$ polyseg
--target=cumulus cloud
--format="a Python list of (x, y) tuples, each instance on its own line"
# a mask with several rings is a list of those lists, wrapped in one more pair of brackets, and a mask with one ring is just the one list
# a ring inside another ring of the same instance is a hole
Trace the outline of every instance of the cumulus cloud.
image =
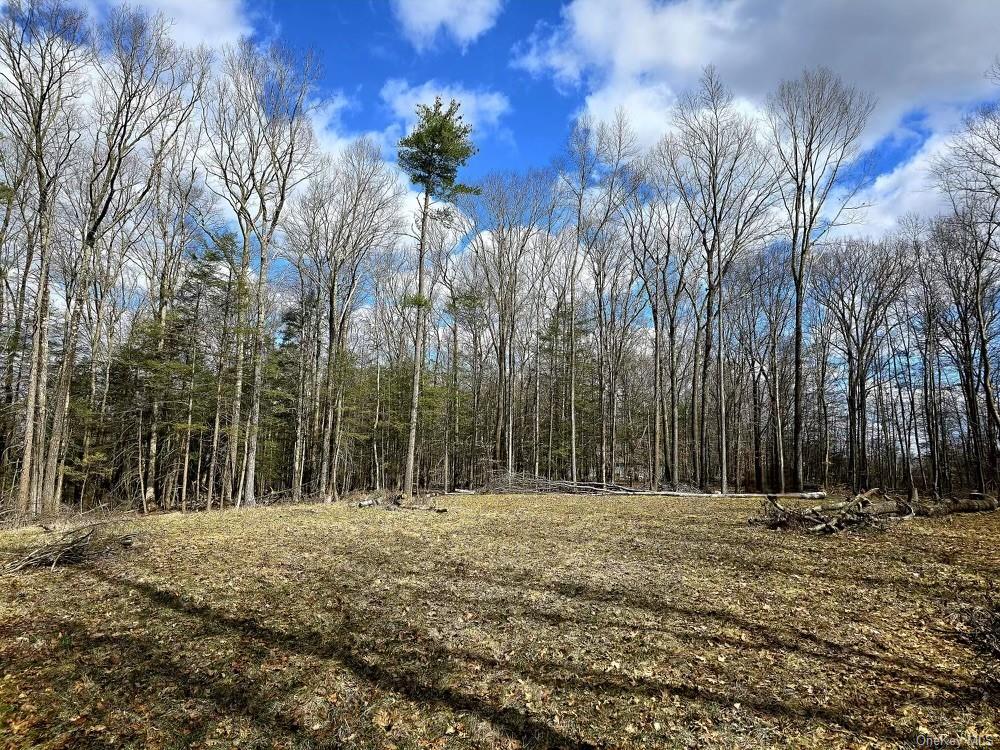
[(944, 8), (938, 0), (869, 0), (863, 3), (831, 3), (826, 0), (680, 0), (665, 4), (650, 0), (622, 0), (613, 4), (597, 0), (573, 0), (563, 8), (560, 23), (554, 27), (541, 26), (515, 50), (514, 65), (539, 75), (550, 75), (562, 86), (584, 84), (598, 101), (625, 85), (621, 98), (636, 97), (636, 87), (657, 89), (657, 98), (693, 85), (704, 66), (712, 63), (739, 95), (762, 101), (781, 79), (793, 76), (806, 67), (825, 64), (848, 81), (872, 90), (879, 102), (873, 127), (876, 139), (915, 106), (926, 107), (985, 96), (989, 89), (983, 75), (998, 51), (994, 31), (1000, 23), (1000, 3), (974, 2), (954, 3)]
[(416, 104), (427, 104), (433, 102), (435, 96), (439, 96), (446, 102), (453, 98), (461, 102), (461, 112), (465, 120), (480, 132), (497, 129), (501, 119), (510, 109), (509, 99), (502, 93), (485, 89), (471, 89), (455, 84), (446, 84), (431, 80), (419, 85), (411, 85), (403, 79), (390, 79), (384, 84), (380, 95), (395, 117), (408, 127), (416, 121)]
[(670, 85), (663, 81), (650, 81), (636, 80), (625, 77), (610, 85), (599, 87), (586, 95), (583, 109), (598, 121), (610, 121), (618, 109), (623, 109), (628, 115), (629, 121), (640, 143), (646, 146), (653, 145), (670, 127), (670, 117), (671, 107), (676, 103), (676, 94)]
[[(949, 137), (945, 134), (934, 134), (925, 140), (917, 152), (910, 158), (901, 162), (889, 171), (877, 176), (870, 185), (860, 191), (853, 202), (865, 205), (862, 226), (864, 232), (880, 235), (892, 232), (897, 227), (900, 217), (910, 214), (926, 217), (933, 216), (946, 210), (946, 201), (934, 184), (931, 172), (935, 160), (946, 153)], [(855, 227), (846, 227), (841, 233), (850, 234)]]
[(563, 8), (561, 23), (555, 27), (540, 26), (517, 51), (516, 64), (535, 73), (550, 73), (562, 84), (578, 84), (584, 76), (596, 73), (617, 80), (654, 74), (681, 73), (694, 71), (723, 52), (728, 40), (740, 34), (737, 10), (741, 3), (731, 0), (720, 3), (691, 0), (660, 4), (647, 0), (622, 0), (616, 3), (608, 3), (597, 0), (574, 0)]
[(463, 50), (494, 25), (501, 9), (502, 0), (392, 0), (393, 11), (401, 25), (405, 36), (419, 52), (432, 46), (440, 33), (450, 36)]
[(933, 212), (941, 203), (927, 181), (927, 169), (934, 155), (941, 152), (964, 107), (997, 94), (983, 74), (998, 52), (994, 31), (1000, 24), (1000, 2), (953, 3), (944, 8), (938, 0), (867, 0), (863, 3), (831, 3), (826, 0), (681, 0), (665, 3), (654, 0), (570, 0), (556, 25), (539, 25), (528, 39), (515, 47), (513, 65), (537, 76), (550, 77), (559, 89), (583, 89), (583, 111), (605, 120), (620, 106), (626, 110), (641, 142), (648, 145), (670, 129), (670, 108), (680, 92), (694, 85), (705, 65), (714, 64), (746, 110), (759, 109), (779, 81), (818, 64), (826, 65), (848, 82), (870, 91), (878, 101), (863, 142), (870, 149), (900, 136), (906, 115), (919, 111), (928, 129), (912, 155), (876, 178), (860, 197), (870, 205), (865, 231), (881, 232), (891, 230), (897, 216), (910, 211)]
[(313, 107), (310, 113), (317, 147), (321, 152), (333, 155), (339, 154), (353, 141), (363, 134), (351, 133), (343, 121), (343, 113), (357, 104), (341, 92), (335, 92)]
[[(191, 46), (202, 44), (213, 48), (236, 42), (243, 36), (252, 34), (254, 26), (250, 13), (242, 0), (133, 0), (132, 5), (155, 13), (159, 12), (172, 21), (172, 36), (179, 43)], [(97, 0), (91, 5), (99, 11), (106, 11), (113, 4), (104, 0)]]

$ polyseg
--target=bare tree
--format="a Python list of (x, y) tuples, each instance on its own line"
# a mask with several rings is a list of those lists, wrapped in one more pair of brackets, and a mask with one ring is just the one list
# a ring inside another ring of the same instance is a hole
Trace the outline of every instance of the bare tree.
[(786, 229), (791, 249), (790, 262), (795, 293), (794, 337), (794, 408), (793, 412), (794, 490), (801, 490), (803, 483), (803, 322), (807, 276), (814, 247), (830, 229), (851, 219), (856, 207), (854, 200), (863, 181), (858, 174), (849, 179), (845, 173), (858, 156), (861, 136), (875, 104), (871, 97), (845, 84), (827, 68), (804, 71), (798, 79), (782, 82), (768, 100), (767, 111), (774, 157), (772, 161), (787, 222)]
[[(177, 47), (168, 34), (169, 26), (166, 18), (124, 8), (115, 11), (97, 38), (95, 101), (89, 160), (85, 167), (81, 214), (81, 238), (79, 254), (72, 261), (75, 295), (68, 297), (69, 312), (55, 394), (55, 409), (46, 462), (43, 491), (46, 496), (54, 495), (59, 456), (63, 453), (72, 373), (75, 361), (78, 332), (97, 242), (138, 210), (152, 189), (160, 163), (174, 147), (178, 133), (185, 129), (200, 96), (207, 71), (205, 55), (193, 55)], [(139, 153), (142, 146), (148, 147), (143, 161)], [(155, 469), (155, 457), (151, 448), (150, 463)]]
[[(964, 273), (967, 283), (961, 287), (961, 294), (968, 295), (970, 304), (967, 313), (974, 323), (974, 340), (981, 369), (987, 421), (988, 454), (994, 481), (1000, 480), (1000, 405), (996, 396), (990, 349), (990, 327), (993, 314), (990, 298), (1000, 270), (998, 243), (1000, 236), (1000, 108), (992, 104), (981, 108), (967, 118), (964, 129), (954, 138), (949, 151), (934, 163), (934, 173), (940, 189), (949, 202), (951, 213), (937, 227), (938, 244), (944, 246), (947, 259), (942, 267), (945, 277), (951, 280)], [(956, 305), (965, 306), (957, 298)]]
[(394, 242), (400, 230), (401, 185), (382, 159), (373, 141), (362, 139), (351, 144), (336, 158), (318, 168), (293, 203), (287, 217), (287, 244), (302, 249), (309, 258), (327, 302), (326, 330), (327, 359), (325, 377), (323, 428), (318, 492), (328, 501), (337, 498), (337, 475), (342, 437), (346, 338), (366, 262), (370, 256)]
[(237, 473), (238, 439), (240, 430), (243, 370), (242, 347), (238, 351), (235, 395), (227, 481), (223, 491), (224, 500), (231, 494), (231, 479), (236, 481), (236, 504), (254, 505), (256, 496), (256, 469), (264, 359), (266, 354), (267, 282), (273, 240), (292, 189), (303, 179), (314, 145), (309, 118), (309, 97), (317, 71), (309, 59), (300, 60), (275, 45), (261, 52), (247, 38), (223, 53), (222, 72), (212, 87), (205, 111), (210, 155), (207, 164), (212, 187), (235, 214), (241, 246), (240, 283), (248, 283), (249, 259), (255, 249), (257, 258), (251, 349), (251, 397), (242, 470)]
[[(677, 134), (669, 147), (671, 169), (681, 200), (696, 230), (706, 264), (706, 319), (701, 390), (701, 452), (703, 465), (708, 454), (705, 421), (709, 362), (713, 353), (713, 323), (717, 323), (719, 344), (716, 348), (718, 430), (721, 485), (725, 493), (727, 486), (726, 408), (724, 391), (723, 318), (722, 281), (730, 265), (742, 254), (772, 235), (774, 227), (771, 209), (775, 200), (776, 186), (766, 153), (758, 139), (756, 124), (737, 110), (732, 93), (723, 85), (714, 69), (708, 67), (697, 90), (684, 96), (676, 112)], [(703, 485), (708, 475), (702, 474)]]
[(512, 474), (514, 470), (514, 431), (516, 366), (515, 361), (515, 340), (517, 324), (539, 279), (529, 276), (528, 255), (538, 246), (532, 241), (540, 230), (552, 198), (546, 175), (540, 173), (523, 176), (506, 174), (491, 175), (481, 182), (479, 197), (469, 206), (473, 222), (469, 232), (477, 269), (480, 273), (492, 307), (489, 319), (496, 357), (498, 396), (494, 427), (494, 459), (498, 465), (505, 456), (507, 473)]
[[(585, 116), (574, 124), (559, 171), (561, 185), (572, 217), (576, 247), (569, 270), (570, 410), (572, 482), (578, 481), (577, 450), (577, 380), (576, 287), (580, 271), (579, 260), (607, 242), (607, 235), (613, 228), (622, 207), (639, 184), (638, 176), (631, 164), (638, 156), (637, 144), (624, 110), (619, 110), (612, 121), (595, 125)], [(602, 473), (606, 468), (606, 462), (602, 453)]]
[(80, 136), (77, 107), (85, 91), (84, 68), (91, 60), (84, 15), (58, 0), (15, 1), (6, 6), (0, 30), (0, 74), (4, 85), (0, 87), (0, 113), (8, 136), (17, 140), (30, 158), (35, 199), (30, 256), (24, 268), (27, 277), (37, 265), (37, 292), (31, 325), (32, 331), (25, 402), (24, 441), (19, 478), (18, 508), (36, 513), (53, 508), (54, 498), (43, 493), (45, 409), (49, 306), (49, 277), (52, 254), (53, 218), (58, 194)]
[[(186, 258), (200, 233), (197, 219), (211, 211), (210, 200), (203, 186), (204, 173), (198, 159), (203, 133), (201, 124), (190, 117), (178, 124), (168, 120), (156, 127), (150, 135), (154, 151), (160, 155), (151, 165), (148, 201), (148, 229), (135, 244), (135, 259), (145, 271), (156, 322), (156, 353), (161, 357), (164, 350), (168, 317), (187, 270)], [(152, 399), (143, 507), (148, 510), (157, 499), (159, 445), (163, 400), (160, 388), (155, 388)]]
[(867, 487), (869, 480), (869, 463), (867, 442), (868, 424), (868, 399), (878, 351), (887, 332), (884, 323), (886, 310), (898, 296), (907, 278), (905, 257), (896, 243), (849, 240), (833, 246), (823, 256), (817, 268), (813, 286), (821, 303), (826, 307), (836, 324), (838, 335), (833, 345), (840, 350), (847, 363), (847, 395), (848, 428), (847, 449), (848, 475), (855, 490)]

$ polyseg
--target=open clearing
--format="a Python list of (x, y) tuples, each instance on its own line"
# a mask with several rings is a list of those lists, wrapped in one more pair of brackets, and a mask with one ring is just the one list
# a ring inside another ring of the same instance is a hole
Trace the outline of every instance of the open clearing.
[[(921, 734), (954, 741), (975, 736), (1000, 745), (1000, 703), (995, 656), (979, 645), (968, 623), (970, 613), (996, 610), (1000, 513), (905, 522), (886, 533), (817, 537), (767, 531), (745, 523), (759, 506), (754, 500), (474, 496), (447, 498), (445, 515), (310, 505), (233, 512), (153, 517), (131, 524), (142, 536), (133, 550), (91, 565), (0, 577), (0, 746), (5, 748), (344, 747), (372, 748), (911, 747)], [(37, 528), (0, 535), (0, 551), (23, 550), (43, 534)]]

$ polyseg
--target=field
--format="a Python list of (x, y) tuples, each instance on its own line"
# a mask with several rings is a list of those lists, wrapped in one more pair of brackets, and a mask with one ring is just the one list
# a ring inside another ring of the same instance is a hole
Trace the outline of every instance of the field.
[[(906, 522), (886, 532), (819, 538), (747, 526), (758, 505), (753, 500), (470, 496), (445, 499), (446, 514), (310, 505), (218, 513), (156, 516), (130, 524), (141, 535), (134, 549), (93, 564), (0, 577), (0, 747), (441, 748), (906, 747), (930, 741), (1000, 745), (1000, 674), (988, 629), (997, 627), (1000, 513)], [(37, 528), (0, 534), (0, 553), (28, 549), (44, 532)]]

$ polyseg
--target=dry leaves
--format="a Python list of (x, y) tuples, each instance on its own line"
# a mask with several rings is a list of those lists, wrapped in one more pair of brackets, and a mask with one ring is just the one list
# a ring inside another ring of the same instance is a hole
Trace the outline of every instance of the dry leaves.
[[(0, 581), (0, 747), (285, 747), (433, 748), (890, 747), (912, 744), (924, 730), (936, 737), (998, 736), (994, 658), (971, 637), (973, 620), (951, 614), (994, 607), (1000, 515), (915, 521), (883, 535), (823, 538), (780, 535), (744, 524), (754, 501), (643, 498), (462, 496), (447, 499), (448, 514), (379, 513), (348, 507), (292, 507), (153, 518), (141, 523), (145, 543), (128, 557), (109, 558), (87, 568), (43, 570)], [(23, 532), (0, 537), (0, 551), (30, 547), (33, 540)]]

